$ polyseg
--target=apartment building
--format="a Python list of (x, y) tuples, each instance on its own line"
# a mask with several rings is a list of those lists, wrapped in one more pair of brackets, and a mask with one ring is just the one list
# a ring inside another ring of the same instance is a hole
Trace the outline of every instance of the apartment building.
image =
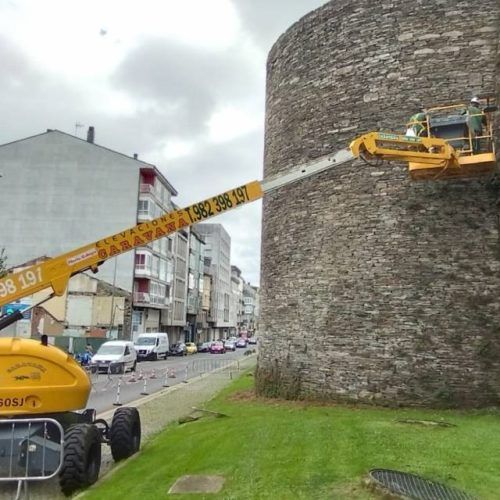
[(205, 239), (205, 264), (209, 269), (212, 277), (211, 286), (211, 301), (208, 319), (210, 325), (211, 335), (222, 338), (228, 335), (230, 328), (235, 328), (236, 324), (231, 321), (230, 314), (231, 292), (231, 267), (230, 262), (231, 240), (230, 236), (221, 224), (198, 224), (196, 227), (198, 231)]
[(161, 331), (169, 332), (169, 338), (171, 344), (180, 341), (184, 342), (189, 332), (189, 328), (186, 322), (187, 294), (188, 265), (189, 255), (189, 230), (182, 230), (173, 234), (173, 267), (174, 271), (172, 285), (172, 295), (170, 305), (166, 310), (162, 311), (161, 326)]
[(238, 334), (243, 322), (244, 307), (243, 300), (243, 292), (244, 282), (241, 271), (237, 266), (231, 265), (231, 289), (232, 295), (231, 300), (232, 304), (230, 311), (231, 323), (234, 323), (235, 327), (231, 329), (230, 333), (236, 335)]
[[(57, 130), (52, 130), (0, 146), (0, 160), (2, 177), (0, 181), (1, 202), (0, 219), (4, 227), (16, 228), (2, 242), (8, 258), (7, 265), (13, 267), (41, 256), (53, 257), (133, 226), (138, 222), (152, 219), (173, 209), (171, 198), (178, 193), (154, 165), (139, 160), (137, 155), (128, 156), (94, 143), (95, 131), (91, 126), (85, 140)], [(95, 277), (133, 295), (132, 326), (125, 326), (118, 334), (128, 339), (133, 332), (157, 330), (162, 326), (162, 312), (174, 306), (174, 269), (177, 249), (184, 244), (183, 257), (187, 262), (187, 234), (168, 237), (104, 262)], [(166, 324), (185, 324), (185, 317), (181, 319), (182, 313), (164, 314)], [(181, 239), (185, 243), (177, 243), (177, 238)]]
[(189, 332), (186, 336), (186, 341), (195, 342), (200, 342), (203, 334), (203, 324), (206, 323), (206, 317), (203, 319), (202, 299), (204, 280), (203, 281), (204, 272), (205, 240), (194, 226), (190, 231), (189, 248), (188, 280), (187, 293), (187, 298), (186, 323), (189, 328)]
[(204, 264), (203, 273), (203, 290), (201, 294), (201, 329), (202, 331), (198, 341), (203, 342), (214, 340), (216, 339), (215, 334), (215, 330), (213, 330), (211, 321), (209, 323), (209, 317), (211, 304), (212, 288), (212, 277), (210, 267)]
[(244, 283), (243, 288), (243, 312), (242, 321), (240, 329), (241, 332), (253, 333), (255, 331), (257, 322), (258, 302), (258, 288), (253, 286), (249, 283)]
[[(157, 240), (135, 250), (132, 329), (134, 338), (138, 333), (165, 330), (166, 325), (172, 325), (173, 317), (172, 311), (175, 305), (174, 297), (176, 250), (178, 246), (177, 235), (173, 234)], [(178, 193), (164, 176), (153, 166), (141, 166), (140, 175), (139, 195), (137, 205), (137, 222), (147, 222), (175, 209), (171, 199)]]

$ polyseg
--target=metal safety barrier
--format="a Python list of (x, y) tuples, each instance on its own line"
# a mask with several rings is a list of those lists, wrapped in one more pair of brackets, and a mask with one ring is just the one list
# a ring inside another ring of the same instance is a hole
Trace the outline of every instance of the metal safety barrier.
[[(90, 376), (93, 391), (106, 391), (112, 388), (116, 388), (116, 393), (113, 406), (122, 406), (121, 392), (125, 385), (140, 384), (141, 389), (140, 395), (146, 396), (158, 390), (159, 387), (167, 388), (176, 383), (187, 383), (189, 379), (210, 373), (214, 376), (220, 376), (233, 378), (233, 373), (240, 371), (240, 362), (237, 360), (220, 358), (215, 356), (213, 358), (199, 359), (193, 359), (175, 366), (168, 366), (160, 369), (152, 368), (145, 370), (139, 365), (136, 371), (125, 374), (121, 373), (113, 377), (117, 372), (110, 367), (106, 373), (101, 376), (97, 372)], [(100, 384), (104, 377), (104, 384)], [(152, 384), (154, 389), (149, 389)]]
[(0, 419), (0, 482), (17, 481), (17, 487), (16, 500), (20, 498), (23, 491), (25, 498), (28, 498), (28, 481), (38, 481), (47, 480), (57, 475), (63, 463), (64, 447), (64, 432), (60, 423), (53, 419), (47, 418), (34, 418), (30, 419)]

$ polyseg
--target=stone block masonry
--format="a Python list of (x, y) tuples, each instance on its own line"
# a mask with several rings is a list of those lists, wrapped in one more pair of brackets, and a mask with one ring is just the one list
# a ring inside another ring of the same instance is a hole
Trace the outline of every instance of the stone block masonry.
[[(359, 161), (281, 189), (264, 200), (262, 256), (261, 330), (263, 339), (258, 360), (257, 385), (259, 393), (297, 398), (356, 401), (396, 406), (477, 407), (500, 404), (500, 181), (494, 176), (478, 180), (411, 182), (403, 165), (387, 164), (375, 168)], [(420, 104), (428, 107), (469, 100), (476, 93), (500, 94), (500, 0), (334, 0), (305, 16), (278, 39), (268, 56), (265, 155), (265, 177), (286, 171), (292, 166), (345, 147), (355, 136), (371, 130), (405, 131), (405, 123)]]

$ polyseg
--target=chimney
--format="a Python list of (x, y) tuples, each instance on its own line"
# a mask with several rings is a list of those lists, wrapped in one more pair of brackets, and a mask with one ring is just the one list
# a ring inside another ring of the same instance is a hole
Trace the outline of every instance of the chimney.
[(134, 152), (133, 157), (136, 161), (138, 159), (138, 155), (139, 154), (135, 153)]
[(89, 128), (87, 134), (87, 142), (92, 143), (93, 145), (95, 136), (95, 131), (93, 126), (89, 126)]

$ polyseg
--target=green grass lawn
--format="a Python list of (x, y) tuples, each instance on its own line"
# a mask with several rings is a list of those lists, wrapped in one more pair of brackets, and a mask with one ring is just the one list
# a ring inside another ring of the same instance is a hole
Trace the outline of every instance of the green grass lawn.
[[(226, 481), (221, 493), (214, 495), (175, 495), (176, 498), (265, 499), (373, 499), (380, 497), (361, 484), (370, 468), (390, 468), (414, 473), (467, 491), (483, 499), (500, 499), (500, 413), (492, 411), (479, 412), (403, 410), (325, 405), (311, 403), (256, 399), (253, 395), (253, 377), (249, 375), (240, 378), (208, 404), (206, 408), (229, 414), (228, 418), (206, 417), (191, 423), (171, 425), (143, 448), (142, 453), (85, 495), (84, 499), (166, 499), (168, 490), (178, 477), (187, 474), (222, 474)], [(400, 423), (400, 419), (446, 421), (456, 426), (447, 427)]]

